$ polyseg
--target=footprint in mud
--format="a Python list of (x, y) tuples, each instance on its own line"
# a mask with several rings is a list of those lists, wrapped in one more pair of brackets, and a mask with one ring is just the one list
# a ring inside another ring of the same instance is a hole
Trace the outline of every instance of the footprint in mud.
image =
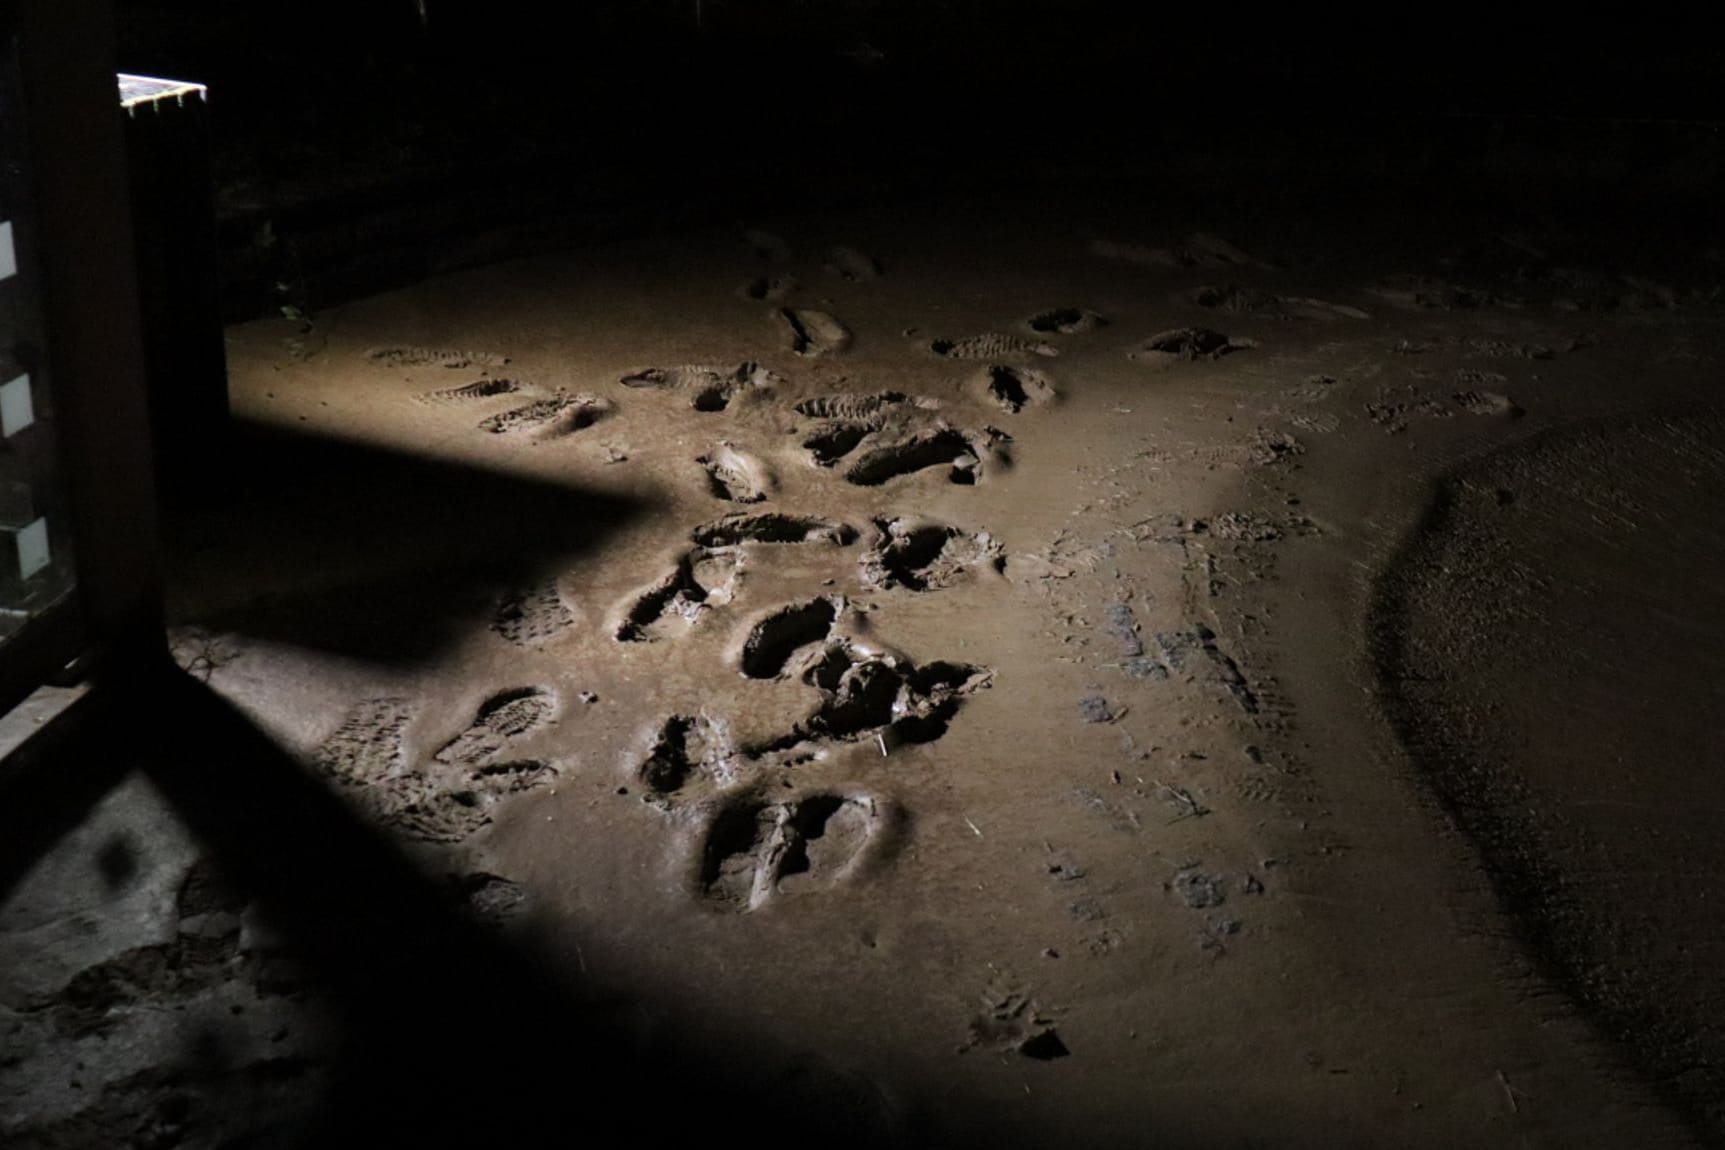
[(575, 614), (562, 599), (555, 579), (546, 579), (531, 585), (506, 592), (501, 598), (489, 628), (505, 640), (520, 646), (536, 646), (549, 640), (571, 627), (575, 621)]
[(1031, 331), (1038, 334), (1078, 334), (1090, 332), (1106, 325), (1107, 319), (1099, 313), (1087, 309), (1074, 307), (1061, 307), (1038, 313), (1025, 321), (1025, 326)]
[(696, 884), (700, 897), (718, 909), (745, 913), (759, 908), (778, 895), (801, 893), (840, 882), (858, 872), (887, 846), (890, 813), (883, 802), (870, 795), (821, 791), (773, 803), (757, 796), (741, 796), (728, 801), (716, 812), (701, 841)]
[(986, 360), (1008, 358), (1032, 354), (1044, 357), (1055, 357), (1060, 354), (1058, 348), (1046, 342), (1032, 342), (1001, 333), (985, 333), (975, 336), (959, 339), (936, 338), (927, 343), (927, 349), (940, 358), (958, 360)]
[(1191, 327), (1165, 331), (1152, 336), (1127, 353), (1129, 360), (1155, 365), (1195, 360), (1201, 357), (1216, 359), (1236, 351), (1257, 347), (1256, 340), (1228, 336), (1213, 329)]
[(781, 327), (786, 345), (795, 355), (813, 357), (841, 353), (852, 343), (852, 332), (830, 314), (819, 310), (784, 307), (774, 313)]
[(1053, 1022), (1031, 997), (1031, 991), (1003, 972), (998, 972), (980, 997), (981, 1010), (968, 1024), (964, 1040), (957, 1049), (961, 1054), (979, 1048), (1002, 1052), (1015, 1051), (1029, 1058), (1045, 1061), (1068, 1056), (1070, 1052), (1059, 1036)]
[(479, 428), (489, 433), (503, 435), (525, 435), (536, 441), (544, 441), (566, 437), (595, 424), (611, 412), (610, 402), (591, 395), (559, 393), (489, 417), (479, 423)]
[(738, 762), (726, 725), (705, 716), (672, 715), (655, 731), (645, 757), (633, 771), (635, 776), (655, 797), (668, 798), (699, 781), (715, 789), (732, 787), (738, 780)]
[(878, 486), (890, 480), (929, 468), (945, 467), (949, 482), (962, 485), (974, 485), (982, 474), (984, 461), (1007, 462), (1001, 446), (1010, 441), (1010, 436), (993, 428), (986, 428), (980, 433), (963, 431), (943, 421), (936, 421), (932, 425), (888, 438), (883, 432), (872, 433), (873, 445), (866, 446), (859, 439), (857, 456), (842, 475), (846, 481), (857, 486)]
[(1058, 396), (1053, 383), (1047, 374), (1034, 369), (995, 364), (986, 368), (976, 379), (973, 385), (980, 394), (995, 405), (1010, 413), (1018, 413), (1028, 406), (1042, 406), (1051, 402)]
[(802, 445), (817, 466), (831, 467), (858, 447), (866, 437), (883, 430), (892, 418), (915, 418), (916, 412), (937, 410), (940, 405), (938, 400), (909, 396), (899, 392), (887, 391), (869, 394), (844, 393), (810, 398), (795, 405), (796, 414), (826, 421), (804, 434)]
[(738, 294), (749, 300), (777, 303), (782, 303), (795, 294), (800, 285), (793, 276), (761, 276), (750, 280), (738, 289)]
[(509, 361), (508, 357), (500, 354), (484, 352), (429, 348), (414, 346), (399, 346), (372, 349), (365, 354), (369, 362), (383, 366), (398, 367), (437, 367), (451, 369), (505, 366)]
[(788, 733), (742, 749), (745, 756), (756, 759), (813, 742), (854, 742), (874, 736), (884, 752), (894, 745), (929, 743), (943, 736), (967, 697), (991, 684), (992, 671), (968, 664), (938, 661), (919, 666), (905, 657), (861, 649), (844, 640), (831, 641), (798, 662), (793, 670), (800, 679), (820, 692), (820, 703)]
[(697, 459), (706, 474), (710, 493), (716, 498), (730, 502), (755, 503), (767, 500), (777, 486), (772, 470), (755, 455), (738, 449), (722, 440), (713, 450)]
[(855, 248), (843, 245), (832, 248), (823, 266), (824, 270), (849, 282), (862, 282), (876, 280), (881, 274), (880, 264), (874, 257)]
[(696, 624), (708, 609), (729, 602), (741, 567), (741, 558), (735, 551), (702, 547), (682, 556), (669, 574), (630, 599), (613, 633), (618, 642), (639, 642), (650, 641), (679, 626), (685, 629)]
[(557, 713), (557, 699), (549, 690), (539, 687), (522, 687), (497, 692), (483, 702), (467, 729), (447, 743), (433, 755), (436, 762), (446, 764), (475, 765), (497, 755), (509, 743), (529, 735), (545, 726)]
[(808, 398), (795, 404), (794, 409), (798, 414), (809, 418), (851, 420), (870, 419), (902, 405), (908, 405), (927, 410), (937, 409), (940, 401), (922, 397), (913, 397), (897, 391), (883, 391), (874, 393), (839, 393)]
[(987, 532), (965, 533), (957, 528), (927, 520), (901, 517), (873, 520), (877, 536), (861, 560), (861, 580), (867, 585), (888, 589), (900, 587), (920, 592), (951, 586), (979, 570), (1003, 571), (1005, 559), (1002, 545)]
[(1499, 392), (1468, 389), (1454, 394), (1455, 403), (1471, 415), (1515, 418), (1522, 416), (1525, 412), (1508, 396)]
[(339, 782), (351, 786), (373, 785), (400, 773), (405, 764), (404, 732), (414, 712), (407, 700), (397, 697), (381, 697), (360, 702), (350, 707), (335, 731), (318, 746), (311, 756), (314, 765)]
[[(504, 692), (487, 702), (473, 728), (447, 746), (445, 752), (462, 743), (462, 754), (439, 758), (417, 770), (409, 763), (402, 735), (412, 712), (406, 701), (395, 697), (366, 700), (350, 708), (336, 730), (311, 754), (314, 765), (349, 788), (376, 819), (393, 830), (425, 841), (452, 843), (467, 838), (490, 822), (490, 811), (503, 796), (548, 783), (557, 773), (549, 763), (528, 760), (508, 762), (487, 762), (513, 733), (527, 733), (524, 724), (534, 724), (531, 710), (519, 707), (527, 692)], [(476, 731), (483, 725), (497, 741), (493, 751)]]
[(643, 369), (622, 376), (619, 382), (625, 387), (640, 390), (680, 391), (690, 393), (690, 405), (694, 410), (705, 413), (724, 411), (739, 394), (752, 389), (767, 389), (783, 384), (783, 379), (751, 360), (730, 367), (695, 364)]
[(831, 467), (855, 450), (868, 437), (882, 430), (886, 424), (886, 418), (879, 414), (855, 419), (836, 420), (823, 424), (804, 435), (800, 445), (810, 453), (811, 461), (818, 467)]
[(414, 402), (429, 406), (450, 406), (470, 404), (500, 396), (516, 394), (523, 390), (523, 386), (519, 380), (501, 378), (491, 379), (487, 378), (457, 387), (437, 390), (413, 396)]
[(842, 596), (825, 596), (803, 603), (778, 608), (747, 627), (736, 658), (738, 668), (747, 678), (772, 679), (783, 676), (787, 664), (799, 649), (826, 639), (845, 604)]
[(858, 537), (856, 529), (844, 523), (819, 517), (771, 513), (752, 514), (738, 512), (696, 528), (691, 534), (691, 541), (705, 548), (722, 548), (750, 542), (773, 544), (822, 543), (846, 547)]

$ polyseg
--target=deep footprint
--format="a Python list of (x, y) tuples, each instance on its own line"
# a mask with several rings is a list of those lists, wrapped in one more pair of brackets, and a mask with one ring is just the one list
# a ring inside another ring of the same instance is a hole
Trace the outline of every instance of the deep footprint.
[(1040, 406), (1051, 402), (1057, 395), (1052, 381), (1045, 373), (1032, 369), (999, 364), (988, 366), (977, 381), (979, 389), (992, 403), (1010, 413), (1018, 413), (1028, 406)]
[(709, 606), (727, 601), (738, 568), (735, 556), (698, 549), (681, 558), (671, 573), (635, 597), (625, 612), (614, 634), (616, 641), (637, 642), (653, 639), (653, 629), (665, 622), (676, 619), (692, 626)]
[(968, 534), (948, 525), (904, 518), (874, 520), (877, 538), (861, 561), (863, 582), (886, 589), (901, 587), (920, 592), (953, 585), (977, 569), (988, 568), (998, 571), (1004, 566), (1004, 551), (999, 542), (986, 532)]
[(776, 314), (783, 330), (786, 343), (790, 351), (800, 356), (813, 357), (839, 353), (847, 349), (852, 341), (851, 332), (833, 316), (823, 311), (808, 309), (780, 308)]
[(663, 368), (649, 368), (624, 375), (619, 381), (624, 387), (640, 390), (681, 391), (691, 393), (690, 406), (696, 411), (711, 413), (725, 410), (738, 395), (750, 389), (767, 388), (783, 383), (778, 377), (757, 363), (746, 361), (731, 367), (692, 364)]
[(635, 771), (637, 779), (652, 792), (663, 797), (674, 794), (698, 778), (703, 778), (716, 787), (725, 787), (735, 782), (732, 746), (722, 727), (703, 716), (675, 715), (666, 720), (656, 733), (646, 756)]
[(1096, 312), (1077, 307), (1063, 307), (1042, 312), (1025, 321), (1028, 328), (1037, 334), (1079, 334), (1093, 331), (1107, 323), (1106, 318)]
[(870, 418), (838, 421), (821, 426), (805, 436), (800, 445), (810, 453), (812, 461), (819, 467), (831, 467), (851, 453), (870, 435), (882, 429), (885, 423), (884, 418), (878, 416)]
[(782, 608), (753, 625), (741, 648), (738, 667), (744, 675), (756, 679), (771, 679), (781, 675), (791, 657), (799, 648), (825, 640), (838, 616), (842, 601), (832, 597), (822, 597), (806, 603)]
[(698, 882), (701, 895), (719, 908), (739, 912), (753, 911), (780, 893), (791, 894), (844, 879), (862, 859), (884, 823), (879, 803), (870, 796), (817, 793), (800, 799), (770, 804), (756, 798), (734, 800), (717, 813), (702, 843)]
[(942, 737), (966, 698), (991, 683), (992, 672), (970, 664), (939, 661), (920, 666), (899, 657), (858, 651), (843, 642), (833, 642), (803, 666), (802, 680), (822, 692), (821, 703), (787, 734), (744, 749), (747, 755), (757, 758), (811, 741), (853, 742), (873, 736), (881, 739), (882, 745), (932, 742)]
[(892, 443), (881, 445), (863, 452), (843, 474), (847, 482), (860, 486), (877, 486), (897, 477), (934, 467), (948, 467), (948, 479), (953, 483), (966, 485), (975, 483), (980, 465), (980, 458), (970, 439), (962, 431), (949, 427), (935, 427)]

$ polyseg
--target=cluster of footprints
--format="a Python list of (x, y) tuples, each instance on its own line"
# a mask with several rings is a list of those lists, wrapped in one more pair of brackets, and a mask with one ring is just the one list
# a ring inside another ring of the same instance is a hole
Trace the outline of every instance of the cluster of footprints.
[[(862, 748), (864, 762), (904, 745), (928, 743), (941, 737), (967, 697), (990, 681), (986, 668), (951, 662), (922, 663), (862, 636), (844, 595), (832, 593), (759, 611), (739, 621), (725, 659), (749, 681), (795, 684), (810, 696), (803, 715), (784, 729), (739, 739), (724, 717), (701, 713), (672, 714), (649, 731), (644, 748), (624, 762), (630, 781), (673, 822), (691, 830), (683, 871), (696, 898), (716, 908), (750, 912), (783, 893), (819, 888), (869, 871), (893, 856), (905, 819), (896, 802), (867, 789), (807, 781), (836, 766), (846, 745)], [(762, 548), (790, 546), (845, 550), (863, 541), (864, 532), (832, 520), (767, 513), (730, 515), (690, 531), (691, 550), (662, 579), (625, 601), (617, 611), (613, 640), (632, 644), (674, 639), (736, 596), (740, 577)], [(922, 520), (877, 519), (856, 565), (859, 584), (926, 592), (1001, 566), (1001, 548), (990, 536)]]
[[(757, 611), (741, 619), (726, 657), (744, 679), (786, 684), (809, 697), (801, 716), (782, 730), (739, 740), (722, 716), (676, 713), (656, 723), (623, 768), (651, 805), (688, 830), (681, 864), (697, 900), (724, 910), (753, 911), (782, 895), (844, 881), (889, 860), (908, 821), (899, 803), (865, 786), (836, 785), (820, 777), (840, 762), (894, 765), (893, 748), (939, 740), (967, 697), (990, 682), (987, 668), (944, 661), (922, 662), (869, 641), (841, 592)], [(853, 579), (860, 588), (903, 593), (933, 592), (1004, 568), (1004, 549), (991, 535), (911, 516), (880, 515), (861, 525), (768, 509), (791, 478), (732, 440), (719, 439), (695, 461), (712, 498), (748, 508), (693, 527), (685, 550), (651, 583), (629, 594), (611, 615), (608, 634), (618, 645), (673, 641), (744, 595), (746, 568), (774, 547), (859, 549)], [(372, 699), (353, 708), (313, 756), (321, 769), (362, 796), (382, 820), (420, 838), (458, 842), (485, 824), (497, 799), (553, 779), (556, 768), (509, 752), (557, 714), (557, 701), (545, 690), (525, 687), (486, 699), (469, 725), (429, 754), (410, 755), (403, 737), (414, 715), (399, 698)], [(790, 406), (801, 425), (789, 428), (809, 466), (858, 487), (879, 487), (929, 470), (960, 486), (1009, 466), (1011, 436), (993, 426), (966, 426), (949, 419), (936, 399), (883, 391), (816, 395)], [(535, 443), (566, 437), (614, 414), (612, 400), (505, 377), (506, 356), (398, 346), (369, 353), (375, 364), (398, 368), (483, 369), (479, 379), (417, 395), (421, 405), (478, 410), (478, 430)], [(1091, 311), (1062, 307), (1025, 320), (1025, 336), (991, 333), (924, 344), (937, 359), (975, 364), (965, 391), (978, 407), (1015, 414), (1056, 401), (1055, 382), (1031, 362), (1059, 355), (1052, 338), (1093, 331), (1107, 321)], [(758, 363), (643, 368), (614, 380), (626, 391), (660, 393), (707, 417), (781, 393), (787, 381)], [(785, 349), (800, 357), (838, 356), (853, 345), (853, 332), (829, 313), (797, 305), (797, 279), (773, 274), (745, 284), (741, 296), (767, 304)], [(490, 629), (504, 642), (534, 648), (570, 629), (577, 617), (552, 580), (510, 591), (497, 606)], [(879, 263), (853, 248), (834, 248), (821, 270), (854, 285), (879, 277)], [(756, 254), (773, 263), (791, 258), (788, 244), (765, 233), (749, 233)]]

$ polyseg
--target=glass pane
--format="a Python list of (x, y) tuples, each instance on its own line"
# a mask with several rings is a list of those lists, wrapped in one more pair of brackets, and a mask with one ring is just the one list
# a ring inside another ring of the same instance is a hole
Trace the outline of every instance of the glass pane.
[(0, 644), (18, 633), (31, 620), (64, 601), (72, 590), (74, 579), (59, 478), (40, 295), (40, 254), (33, 246), (31, 182), (17, 58), (17, 40), (10, 37), (0, 58)]

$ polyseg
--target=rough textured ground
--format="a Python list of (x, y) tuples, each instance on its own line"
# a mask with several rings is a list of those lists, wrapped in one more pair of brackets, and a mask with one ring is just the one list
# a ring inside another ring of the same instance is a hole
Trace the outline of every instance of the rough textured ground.
[[(1725, 266), (1546, 223), (1159, 210), (1052, 195), (768, 220), (496, 265), (318, 313), (229, 331), (235, 409), (250, 426), (243, 510), (195, 516), (176, 539), (174, 605), (181, 662), (294, 753), (306, 771), (577, 991), (620, 1004), (640, 1045), (702, 1049), (760, 1087), (811, 1099), (871, 1144), (1143, 1145), (1678, 1146), (1718, 1135), (1717, 850), (1705, 819), (1722, 801), (1698, 754), (1716, 738), (1718, 417), (1642, 418), (1714, 399)], [(4, 911), (5, 947), (46, 946), (65, 922), (124, 920), (110, 944), (7, 994), (4, 1129), (14, 1145), (67, 1145), (76, 1123), (168, 1123), (184, 1146), (245, 1127), (217, 1094), (281, 1121), (332, 1076), (315, 979), (282, 998), (242, 896), (206, 897), (196, 852), (163, 831), (100, 907)], [(148, 1031), (173, 995), (223, 1018), (244, 1091), (181, 1072), (165, 1118)], [(175, 977), (95, 974), (168, 949)], [(20, 890), (54, 891), (56, 866), (91, 865), (71, 843)], [(59, 1080), (69, 1058), (93, 1067), (76, 1089)]]

